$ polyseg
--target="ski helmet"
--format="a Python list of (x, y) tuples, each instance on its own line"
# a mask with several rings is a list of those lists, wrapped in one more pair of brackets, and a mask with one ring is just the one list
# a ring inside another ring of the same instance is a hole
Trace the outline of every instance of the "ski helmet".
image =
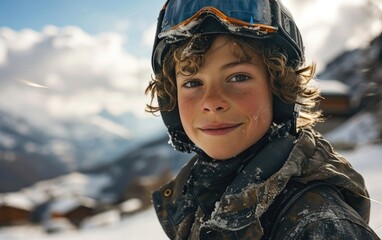
[[(162, 67), (165, 56), (169, 52), (171, 45), (176, 44), (188, 39), (197, 34), (207, 34), (230, 33), (239, 36), (272, 41), (286, 54), (288, 60), (286, 64), (295, 67), (304, 62), (304, 49), (301, 34), (295, 23), (291, 14), (279, 0), (239, 0), (235, 1), (229, 0), (167, 0), (159, 15), (152, 55), (152, 67), (155, 74), (162, 72)], [(172, 111), (161, 111), (161, 115), (170, 135), (170, 141), (177, 150), (184, 152), (189, 152), (197, 150), (197, 148), (185, 133), (180, 118), (178, 106), (177, 103)], [(295, 128), (297, 113), (295, 110), (295, 104), (289, 104), (276, 97), (273, 104), (274, 114), (273, 121), (279, 123), (292, 119)], [(164, 106), (168, 101), (168, 97), (158, 97), (158, 102), (159, 106)]]

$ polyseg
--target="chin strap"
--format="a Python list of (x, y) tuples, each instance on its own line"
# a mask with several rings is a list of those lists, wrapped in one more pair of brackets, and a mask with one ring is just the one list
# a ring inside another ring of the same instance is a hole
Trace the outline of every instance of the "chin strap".
[(174, 148), (175, 150), (180, 151), (186, 153), (196, 152), (197, 153), (201, 153), (202, 151), (193, 144), (188, 137), (184, 131), (180, 131), (168, 129), (169, 140), (169, 144), (171, 144)]
[(297, 120), (301, 109), (301, 105), (297, 103), (288, 103), (282, 100), (277, 96), (273, 94), (273, 122), (278, 125), (281, 124), (290, 124), (288, 131), (291, 135), (297, 136)]

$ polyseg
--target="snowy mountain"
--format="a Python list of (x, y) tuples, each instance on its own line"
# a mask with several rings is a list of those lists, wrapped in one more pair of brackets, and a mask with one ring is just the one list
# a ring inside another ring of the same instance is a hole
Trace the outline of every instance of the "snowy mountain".
[(103, 190), (108, 194), (114, 194), (116, 199), (123, 200), (123, 195), (127, 193), (127, 187), (133, 182), (144, 177), (159, 177), (167, 172), (176, 173), (185, 163), (185, 162), (191, 158), (190, 154), (184, 154), (174, 150), (168, 143), (168, 135), (164, 132), (156, 135), (151, 135), (150, 138), (136, 142), (135, 146), (128, 151), (121, 157), (111, 164), (96, 168), (88, 172), (102, 172), (106, 173), (110, 176), (112, 176), (112, 184)]
[(365, 107), (370, 104), (374, 107), (376, 107), (378, 102), (381, 100), (382, 92), (382, 33), (371, 41), (367, 47), (355, 49), (350, 51), (347, 51), (341, 54), (328, 63), (326, 67), (318, 76), (319, 79), (335, 79), (341, 81), (350, 87), (354, 99), (361, 102), (361, 107)]
[[(168, 143), (168, 135), (163, 131), (161, 134), (134, 140), (126, 154), (113, 161), (106, 161), (102, 164), (80, 171), (73, 171), (67, 174), (47, 180), (37, 182), (30, 186), (17, 191), (0, 194), (0, 210), (4, 212), (7, 206), (13, 211), (19, 211), (24, 208), (25, 217), (21, 220), (25, 223), (31, 222), (40, 224), (48, 232), (53, 232), (67, 230), (75, 227), (88, 227), (89, 225), (100, 224), (95, 222), (105, 222), (105, 215), (111, 214), (118, 220), (126, 214), (151, 207), (151, 192), (170, 179), (190, 157), (188, 154), (182, 154), (174, 150)], [(71, 211), (78, 211), (71, 215)], [(16, 202), (25, 203), (21, 205)], [(72, 223), (66, 222), (68, 219)]]
[(29, 185), (34, 182), (54, 177), (68, 172), (68, 167), (54, 153), (52, 138), (47, 132), (37, 129), (30, 125), (26, 119), (15, 116), (7, 112), (0, 111), (0, 192), (13, 191)]
[(142, 141), (157, 134), (165, 135), (165, 131), (159, 118), (141, 119), (130, 113), (118, 115), (113, 115), (104, 110), (97, 114), (79, 118), (52, 120), (48, 123), (36, 122), (23, 116), (19, 116), (14, 113), (0, 109), (0, 192), (14, 191), (32, 184), (35, 182), (51, 178), (74, 171), (93, 168), (99, 165), (104, 165), (117, 159)]
[(113, 161), (105, 162), (104, 164), (95, 166), (86, 170), (73, 172), (53, 179), (39, 182), (29, 188), (25, 188), (21, 191), (30, 193), (35, 192), (44, 193), (49, 192), (51, 196), (58, 198), (64, 196), (80, 196), (92, 198), (102, 203), (116, 203), (124, 200), (124, 196), (129, 186), (138, 179), (160, 176), (168, 171), (172, 173), (177, 172), (191, 156), (188, 154), (183, 154), (176, 151), (167, 143), (168, 138), (167, 134), (163, 133), (145, 141), (136, 142), (134, 147), (130, 147), (130, 150), (124, 155)]
[[(339, 144), (351, 145), (358, 144), (366, 144), (381, 141), (382, 133), (382, 103), (382, 33), (371, 41), (367, 47), (344, 52), (327, 64), (326, 68), (318, 76), (319, 79), (335, 79), (340, 81), (348, 86), (350, 90), (352, 101), (358, 102), (358, 114), (330, 134), (328, 135), (329, 139)], [(338, 132), (342, 132), (340, 135)]]

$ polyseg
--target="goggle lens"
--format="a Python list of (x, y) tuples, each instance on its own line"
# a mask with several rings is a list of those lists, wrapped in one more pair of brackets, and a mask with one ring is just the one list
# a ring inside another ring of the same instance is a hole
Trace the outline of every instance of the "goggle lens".
[(271, 12), (269, 1), (264, 1), (242, 0), (238, 1), (226, 0), (211, 0), (207, 1), (201, 0), (169, 0), (166, 6), (165, 14), (162, 23), (161, 30), (162, 33), (176, 28), (181, 25), (186, 25), (194, 19), (196, 19), (201, 15), (206, 12), (215, 14), (219, 18), (237, 25), (242, 26), (246, 25), (249, 26), (261, 26), (271, 28), (270, 32), (276, 31), (276, 28), (272, 27)]

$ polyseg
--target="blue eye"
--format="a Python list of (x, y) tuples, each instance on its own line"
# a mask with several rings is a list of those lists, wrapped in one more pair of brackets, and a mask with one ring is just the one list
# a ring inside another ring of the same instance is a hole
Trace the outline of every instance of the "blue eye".
[(235, 75), (228, 80), (231, 82), (242, 82), (247, 80), (251, 78), (250, 77), (246, 75), (242, 74), (237, 74), (239, 75)]
[(202, 86), (202, 83), (199, 81), (192, 80), (190, 81), (185, 82), (182, 86), (186, 88), (191, 88), (195, 87)]

